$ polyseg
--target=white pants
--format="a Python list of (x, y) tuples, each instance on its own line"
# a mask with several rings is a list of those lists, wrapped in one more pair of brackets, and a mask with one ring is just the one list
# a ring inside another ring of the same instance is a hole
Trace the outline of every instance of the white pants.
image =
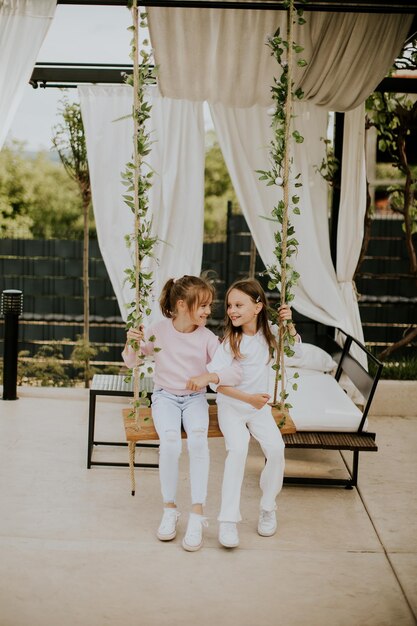
[(207, 436), (209, 419), (208, 414), (208, 404), (204, 394), (198, 393), (193, 393), (183, 396), (175, 395), (161, 389), (153, 391), (152, 400), (152, 413), (154, 424), (160, 440), (159, 458), (159, 472), (162, 496), (165, 503), (176, 502), (179, 460), (182, 448), (181, 427), (181, 422), (187, 435), (187, 441), (190, 463), (190, 476), (192, 504), (204, 504), (206, 499), (209, 468), (209, 452)]
[(218, 418), (220, 428), (224, 436), (227, 453), (222, 488), (222, 496), (221, 509), (218, 520), (224, 522), (238, 522), (242, 519), (240, 512), (240, 497), (249, 443), (251, 433), (259, 443), (266, 458), (266, 463), (260, 477), (260, 485), (262, 492), (260, 508), (269, 511), (276, 510), (276, 498), (282, 487), (284, 471), (284, 450), (285, 446), (280, 432), (272, 416), (271, 409), (267, 405), (259, 410), (255, 409), (248, 404), (248, 408), (222, 403), (218, 408)]

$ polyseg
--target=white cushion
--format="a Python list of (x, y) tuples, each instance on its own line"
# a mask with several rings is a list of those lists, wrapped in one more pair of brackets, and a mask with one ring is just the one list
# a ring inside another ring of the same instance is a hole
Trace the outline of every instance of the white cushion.
[[(298, 431), (318, 431), (351, 432), (358, 429), (362, 416), (361, 412), (331, 375), (309, 370), (309, 371), (287, 368), (287, 381), (286, 390), (289, 395), (287, 400), (293, 407), (289, 411)], [(299, 373), (299, 378), (292, 378), (295, 372)], [(297, 390), (292, 389), (293, 383), (297, 384)], [(363, 429), (366, 430), (366, 422)]]
[(337, 364), (329, 354), (322, 349), (312, 344), (302, 343), (300, 346), (300, 356), (295, 355), (291, 357), (284, 356), (284, 363), (286, 367), (293, 367), (319, 371), (322, 372), (329, 372), (336, 368)]

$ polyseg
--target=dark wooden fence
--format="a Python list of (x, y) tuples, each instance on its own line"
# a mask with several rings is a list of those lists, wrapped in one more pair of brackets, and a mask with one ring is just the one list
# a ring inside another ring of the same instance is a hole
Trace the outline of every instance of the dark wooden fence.
[[(69, 358), (77, 335), (82, 333), (83, 302), (82, 297), (82, 242), (78, 241), (0, 239), (0, 289), (21, 289), (24, 295), (24, 312), (19, 324), (20, 348), (34, 355), (39, 346), (56, 341), (63, 344), (64, 358)], [(388, 344), (399, 339), (409, 326), (416, 323), (417, 293), (415, 280), (407, 276), (408, 267), (401, 223), (395, 220), (375, 220), (368, 254), (357, 278), (357, 288), (361, 295), (360, 306), (366, 342), (380, 350)], [(96, 240), (91, 240), (90, 248), (90, 337), (93, 342), (107, 347), (108, 351), (98, 356), (97, 361), (119, 362), (125, 335), (124, 326), (113, 290)], [(224, 310), (223, 303), (225, 287), (237, 278), (247, 276), (254, 251), (252, 240), (243, 216), (229, 214), (227, 242), (205, 243), (203, 250), (203, 270), (211, 270), (214, 274), (218, 295), (210, 325), (216, 330), (220, 328)], [(296, 314), (295, 318), (306, 341), (315, 333), (325, 333), (325, 327)], [(267, 278), (262, 275), (264, 268), (258, 255), (256, 255), (256, 275), (267, 288)], [(0, 318), (0, 355), (3, 350), (3, 319)]]
[[(359, 270), (355, 280), (360, 299), (360, 311), (367, 343), (376, 347), (378, 351), (382, 350), (388, 345), (399, 340), (411, 326), (417, 324), (417, 278), (410, 275), (409, 264), (402, 225), (402, 220), (385, 217), (373, 220), (370, 241), (366, 257)], [(401, 352), (417, 353), (416, 347), (410, 346)], [(416, 247), (417, 239), (415, 234), (414, 246)]]

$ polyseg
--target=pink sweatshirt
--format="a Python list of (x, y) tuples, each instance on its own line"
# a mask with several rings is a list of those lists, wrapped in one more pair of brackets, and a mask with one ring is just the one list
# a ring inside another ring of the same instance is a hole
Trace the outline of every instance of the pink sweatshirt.
[[(145, 340), (141, 345), (141, 350), (144, 355), (154, 355), (155, 364), (154, 377), (155, 388), (161, 388), (176, 395), (187, 395), (191, 393), (186, 387), (187, 381), (192, 377), (197, 376), (207, 371), (207, 365), (212, 359), (220, 343), (219, 340), (213, 332), (204, 327), (199, 327), (191, 333), (184, 333), (176, 330), (171, 319), (164, 319), (149, 327), (145, 332)], [(241, 366), (234, 364), (216, 372), (219, 377), (220, 384), (233, 386), (239, 384), (241, 379)], [(131, 346), (127, 346), (121, 354), (127, 367), (132, 368), (135, 364), (135, 352)], [(154, 342), (148, 341), (151, 336), (156, 337)], [(159, 352), (153, 352), (154, 347), (160, 348)]]

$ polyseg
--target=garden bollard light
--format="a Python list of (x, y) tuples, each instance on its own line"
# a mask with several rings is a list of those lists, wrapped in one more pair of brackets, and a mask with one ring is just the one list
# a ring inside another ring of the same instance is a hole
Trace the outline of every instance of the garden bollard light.
[(17, 371), (18, 349), (18, 318), (21, 314), (23, 309), (23, 294), (21, 290), (9, 290), (2, 291), (1, 304), (1, 315), (5, 317), (4, 330), (3, 378), (3, 400), (17, 400)]

